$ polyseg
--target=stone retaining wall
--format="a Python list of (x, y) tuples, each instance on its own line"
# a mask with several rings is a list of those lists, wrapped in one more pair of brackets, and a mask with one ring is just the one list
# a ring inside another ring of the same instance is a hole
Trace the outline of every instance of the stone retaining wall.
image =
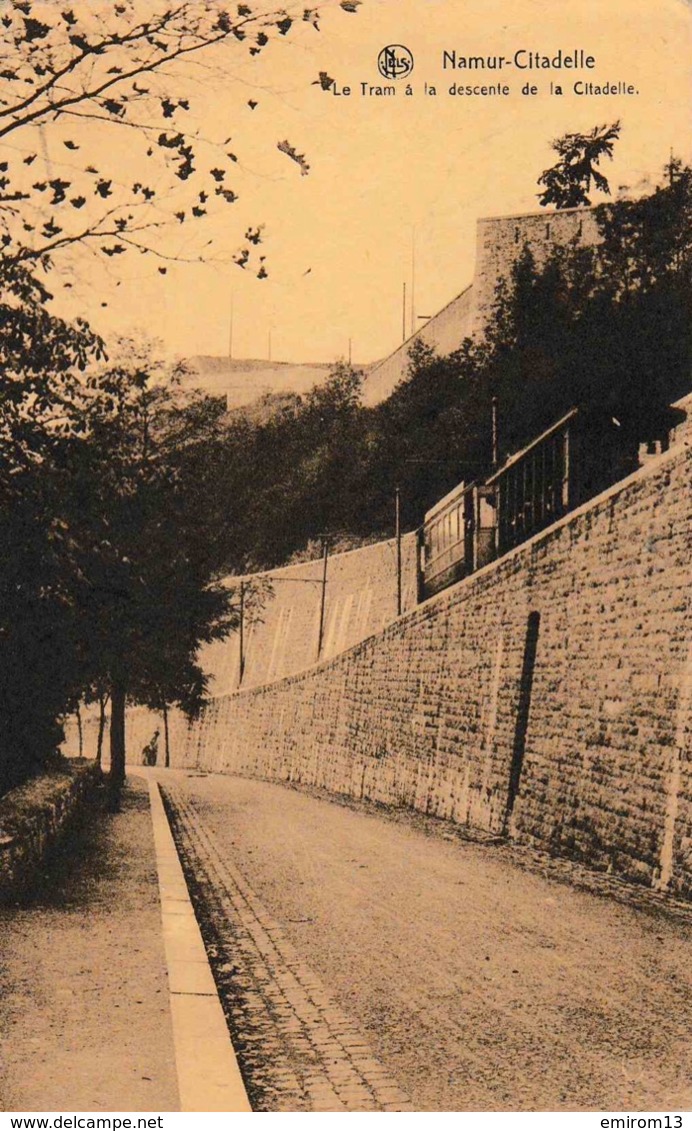
[(62, 771), (44, 774), (12, 790), (0, 800), (0, 901), (6, 901), (23, 890), (64, 835), (70, 824), (93, 798), (100, 778), (100, 771), (91, 763), (73, 766)]
[(320, 786), (338, 793), (408, 807), (515, 838), (661, 888), (692, 892), (692, 451), (682, 443), (523, 546), (431, 600), (341, 656), (306, 673), (250, 691), (216, 698), (195, 726), (179, 730), (173, 763)]

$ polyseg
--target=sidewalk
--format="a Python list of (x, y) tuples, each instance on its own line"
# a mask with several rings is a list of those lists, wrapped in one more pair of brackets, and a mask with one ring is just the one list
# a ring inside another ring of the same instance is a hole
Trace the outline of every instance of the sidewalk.
[(7, 1111), (173, 1111), (180, 1110), (149, 796), (146, 781), (129, 777), (120, 815), (103, 814), (73, 837), (61, 856), (53, 862), (38, 890), (16, 907), (0, 909), (0, 1109)]

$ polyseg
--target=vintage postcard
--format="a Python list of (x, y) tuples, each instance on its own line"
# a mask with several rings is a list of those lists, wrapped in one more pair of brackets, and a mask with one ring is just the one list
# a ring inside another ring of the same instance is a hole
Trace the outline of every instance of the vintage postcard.
[(0, 0), (0, 1103), (12, 1128), (37, 1111), (55, 1128), (188, 1126), (189, 1113), (495, 1113), (502, 1122), (580, 1114), (582, 1126), (683, 1129), (692, 1106), (692, 990), (689, 955), (692, 880), (692, 14), (684, 0), (314, 0), (274, 5), (264, 0)]

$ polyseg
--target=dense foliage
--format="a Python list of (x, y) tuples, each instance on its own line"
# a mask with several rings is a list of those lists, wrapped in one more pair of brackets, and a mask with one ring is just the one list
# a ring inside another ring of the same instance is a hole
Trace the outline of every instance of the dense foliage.
[(243, 546), (246, 566), (275, 565), (322, 533), (359, 538), (393, 533), (395, 489), (400, 487), (404, 524), (417, 527), (426, 509), (459, 481), (480, 478), (491, 470), (491, 403), (497, 397), (500, 459), (516, 451), (576, 404), (600, 405), (614, 415), (635, 441), (653, 438), (672, 423), (666, 407), (691, 388), (692, 365), (692, 171), (679, 168), (672, 182), (640, 200), (618, 202), (595, 209), (601, 242), (593, 246), (558, 246), (539, 268), (528, 249), (518, 257), (508, 282), (498, 288), (495, 308), (483, 341), (465, 340), (455, 352), (442, 358), (420, 343), (411, 350), (409, 373), (386, 401), (372, 410), (361, 407), (358, 398), (359, 376), (341, 365), (326, 386), (305, 397), (266, 403), (264, 414), (237, 418), (219, 437), (219, 460), (211, 471), (210, 490), (218, 481), (231, 509), (228, 528)]

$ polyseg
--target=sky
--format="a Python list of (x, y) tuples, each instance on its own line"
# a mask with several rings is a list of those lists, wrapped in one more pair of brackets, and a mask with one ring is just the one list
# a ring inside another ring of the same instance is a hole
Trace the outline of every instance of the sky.
[[(305, 24), (254, 61), (233, 53), (214, 59), (212, 70), (191, 69), (181, 80), (194, 95), (194, 113), (207, 136), (231, 136), (238, 156), (238, 203), (209, 231), (228, 257), (241, 241), (245, 223), (262, 223), (268, 278), (261, 280), (232, 263), (172, 264), (165, 278), (143, 257), (120, 257), (117, 275), (103, 276), (100, 267), (77, 266), (77, 286), (57, 303), (64, 313), (85, 315), (104, 335), (143, 330), (161, 340), (168, 355), (222, 355), (292, 361), (330, 362), (351, 352), (355, 362), (368, 363), (390, 353), (402, 339), (402, 288), (407, 285), (406, 329), (440, 309), (473, 279), (476, 218), (538, 210), (536, 177), (555, 160), (549, 142), (558, 136), (621, 119), (622, 130), (613, 161), (602, 166), (615, 193), (621, 185), (636, 193), (657, 180), (672, 151), (689, 161), (692, 132), (692, 14), (684, 0), (426, 0), (364, 0), (354, 16), (328, 0), (319, 34)], [(455, 71), (442, 67), (443, 51), (485, 56), (531, 51), (551, 56), (582, 49), (596, 60), (593, 70)], [(384, 84), (376, 69), (379, 51), (388, 44), (404, 44), (413, 55), (412, 96), (405, 96), (405, 80), (394, 81), (395, 96), (362, 96), (361, 85)], [(638, 94), (578, 96), (571, 89), (575, 80), (632, 84)], [(469, 82), (508, 83), (509, 97), (451, 96), (450, 85)], [(307, 176), (275, 146), (286, 137), (306, 157), (311, 169)], [(186, 255), (188, 232), (182, 229), (160, 236), (166, 252)], [(322, 70), (353, 92), (350, 97), (323, 91), (315, 81)], [(536, 96), (520, 93), (526, 81), (539, 86)], [(549, 94), (550, 81), (563, 85), (563, 96)], [(426, 81), (438, 95), (425, 94)]]

